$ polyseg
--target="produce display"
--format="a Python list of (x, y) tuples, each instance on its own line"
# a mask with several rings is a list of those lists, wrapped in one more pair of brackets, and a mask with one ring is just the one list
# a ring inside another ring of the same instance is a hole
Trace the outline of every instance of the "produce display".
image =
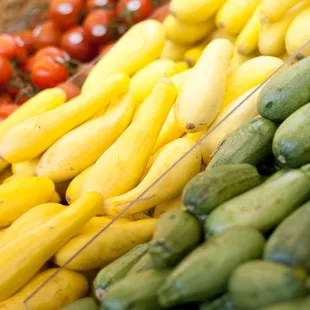
[[(77, 28), (86, 33), (93, 24), (104, 23), (109, 31), (119, 29), (119, 23), (126, 26), (124, 32), (87, 71), (83, 71), (72, 80), (65, 82), (69, 76), (46, 87), (35, 86), (35, 94), (0, 123), (0, 309), (68, 310), (99, 309), (106, 310), (155, 309), (244, 310), (277, 310), (310, 309), (309, 265), (310, 177), (310, 34), (308, 30), (310, 1), (283, 0), (281, 8), (274, 7), (274, 0), (191, 0), (154, 1), (131, 0), (125, 1), (93, 1), (59, 0), (49, 2), (48, 24), (65, 31), (63, 36)], [(47, 51), (44, 60), (65, 67), (53, 52), (60, 51), (70, 63), (75, 57), (63, 46), (42, 40), (47, 44), (36, 48), (34, 58)], [(19, 71), (16, 57), (1, 56), (9, 66), (16, 62), (15, 71)], [(86, 39), (97, 47), (112, 40), (109, 36), (103, 41)], [(65, 18), (62, 14), (69, 6), (75, 9)], [(0, 90), (5, 93), (10, 86), (7, 79)], [(111, 22), (104, 14), (113, 15), (115, 10), (117, 17)], [(0, 77), (6, 78), (6, 71), (0, 71)], [(86, 7), (88, 15), (79, 17)], [(159, 8), (148, 18), (155, 6)], [(143, 15), (133, 14), (136, 9)], [(3, 35), (15, 39), (15, 35)]]

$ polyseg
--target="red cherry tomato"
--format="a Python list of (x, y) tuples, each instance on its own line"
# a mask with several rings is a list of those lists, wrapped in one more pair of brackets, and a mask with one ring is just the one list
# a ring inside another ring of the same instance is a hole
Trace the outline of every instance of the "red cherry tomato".
[(70, 58), (69, 54), (65, 51), (59, 48), (51, 46), (50, 46), (43, 48), (36, 53), (35, 56), (36, 60), (38, 60), (42, 58), (48, 57), (61, 63), (67, 63), (70, 59)]
[(34, 42), (33, 35), (31, 30), (27, 31), (21, 32), (17, 34), (23, 41), (25, 46), (30, 54), (32, 54), (34, 51)]
[(33, 70), (34, 64), (35, 64), (37, 59), (36, 60), (36, 55), (34, 55), (32, 56), (25, 61), (25, 62), (21, 64), (21, 68), (27, 72), (31, 72)]
[(87, 0), (85, 5), (85, 9), (87, 12), (94, 9), (103, 8), (110, 9), (114, 9), (115, 3), (118, 1), (116, 0)]
[(0, 116), (1, 118), (5, 118), (14, 112), (18, 107), (18, 105), (14, 104), (11, 99), (11, 103), (9, 100), (6, 96), (0, 96)]
[(31, 79), (34, 85), (36, 85), (39, 89), (43, 89), (53, 87), (60, 83), (61, 83), (67, 80), (69, 74), (67, 68), (62, 64), (55, 61), (48, 57), (42, 58), (37, 61), (31, 73)]
[(9, 82), (12, 76), (13, 72), (12, 66), (11, 65), (8, 59), (2, 56), (0, 56), (0, 86), (1, 86)]
[(151, 15), (149, 17), (150, 19), (154, 19), (159, 21), (162, 22), (166, 18), (169, 13), (169, 4), (165, 4), (155, 9)]
[(5, 94), (0, 94), (0, 105), (3, 104), (9, 104), (13, 103), (13, 101), (11, 97), (7, 94), (3, 93)]
[(81, 89), (75, 84), (71, 82), (66, 82), (61, 84), (60, 84), (56, 87), (58, 87), (64, 90), (67, 96), (67, 101), (68, 101), (76, 97), (81, 94)]
[(8, 34), (1, 34), (0, 37), (0, 56), (3, 56), (9, 59), (12, 59), (14, 56), (15, 58), (17, 46), (13, 36), (12, 36)]
[(117, 5), (117, 15), (128, 24), (134, 24), (139, 22), (143, 20), (149, 16), (152, 13), (153, 9), (152, 1), (150, 0), (120, 0)]
[(38, 50), (44, 47), (49, 46), (56, 46), (58, 45), (60, 40), (61, 34), (60, 30), (57, 27), (52, 21), (48, 21), (34, 28), (33, 32), (34, 46), (36, 50)]
[(103, 44), (109, 42), (113, 37), (113, 30), (109, 24), (114, 20), (115, 16), (114, 11), (106, 9), (98, 9), (89, 13), (84, 22), (85, 35), (86, 39), (93, 43), (99, 44)]
[(83, 27), (81, 26), (77, 26), (69, 30), (64, 33), (61, 39), (60, 45), (64, 50), (68, 52), (71, 57), (80, 61), (88, 61), (92, 59), (96, 54), (96, 48), (87, 41), (85, 37), (85, 32)]
[(80, 0), (52, 0), (50, 4), (50, 8), (49, 13), (50, 13), (50, 17), (58, 26), (62, 28), (67, 29), (77, 24), (82, 7), (82, 1)]
[(24, 42), (20, 36), (16, 36), (14, 37), (16, 44), (16, 53), (15, 57), (19, 63), (20, 61), (21, 63), (26, 61), (28, 57), (28, 51), (26, 47)]
[(106, 44), (102, 46), (100, 46), (99, 50), (99, 54), (101, 55), (105, 55), (115, 44), (115, 42), (111, 42), (111, 43)]

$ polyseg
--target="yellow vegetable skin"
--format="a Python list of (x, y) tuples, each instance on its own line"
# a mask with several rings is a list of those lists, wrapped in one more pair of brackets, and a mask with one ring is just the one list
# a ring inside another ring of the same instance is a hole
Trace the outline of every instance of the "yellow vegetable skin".
[[(251, 96), (247, 99), (247, 98), (254, 90), (256, 87), (251, 89), (238, 98), (230, 104), (223, 108), (210, 128), (211, 129), (215, 127), (220, 121), (230, 113), (238, 106), (239, 106), (222, 124), (206, 137), (203, 140), (201, 144), (201, 148), (203, 159), (206, 164), (210, 161), (212, 155), (216, 150), (220, 142), (228, 135), (240, 127), (249, 120), (253, 118), (258, 115), (257, 101), (260, 91), (260, 90), (257, 91)], [(240, 106), (238, 105), (246, 99), (246, 101)]]
[(210, 43), (205, 49), (199, 60), (193, 69), (192, 69), (181, 90), (176, 101), (175, 108), (175, 114), (179, 126), (188, 132), (198, 132), (207, 128), (214, 120), (220, 108), (225, 91), (226, 83), (226, 75), (229, 64), (233, 54), (233, 46), (227, 39), (217, 39)]
[(36, 274), (48, 259), (49, 259), (70, 239), (84, 226), (86, 222), (96, 214), (103, 206), (103, 201), (101, 195), (97, 193), (86, 193), (80, 199), (44, 224), (24, 234), (15, 240), (0, 248), (0, 262), (1, 260), (0, 271), (1, 276), (0, 283), (0, 302), (11, 296), (16, 292)]
[(285, 14), (288, 10), (302, 0), (276, 0), (278, 1), (272, 0), (264, 0), (262, 1), (261, 12), (261, 19), (263, 23), (273, 23), (279, 21)]
[[(101, 268), (110, 263), (127, 252), (137, 245), (149, 241), (152, 237), (156, 222), (156, 219), (147, 219), (126, 223), (112, 224), (105, 232), (101, 234), (67, 265), (68, 269), (81, 271)], [(91, 229), (88, 231), (73, 238), (58, 251), (53, 259), (55, 263), (60, 266), (70, 259), (78, 250), (88, 242), (97, 234), (98, 234), (103, 227), (99, 227), (96, 229)]]
[(187, 62), (185, 61), (177, 61), (176, 64), (177, 73), (181, 73), (189, 69), (189, 66)]
[(166, 59), (174, 61), (178, 61), (182, 60), (185, 53), (190, 47), (189, 46), (185, 46), (179, 45), (169, 40), (166, 40), (165, 43), (164, 47), (160, 56), (161, 59)]
[(59, 193), (55, 191), (52, 196), (50, 200), (49, 201), (49, 202), (54, 203), (59, 203), (61, 202), (61, 198), (59, 194), (57, 194)]
[(82, 88), (82, 93), (88, 92), (93, 89), (98, 87), (98, 81), (101, 81), (117, 73), (121, 72), (131, 76), (149, 63), (157, 59), (163, 50), (165, 39), (165, 31), (162, 24), (155, 20), (147, 20), (137, 24), (134, 26), (120, 38), (110, 51), (102, 57), (92, 70), (85, 81)]
[(42, 204), (35, 207), (31, 209), (18, 218), (12, 225), (7, 228), (5, 233), (0, 242), (0, 247), (5, 245), (21, 236), (25, 233), (47, 222), (57, 214), (66, 209), (66, 207), (57, 203), (45, 203), (47, 204)]
[(140, 107), (138, 116), (124, 132), (120, 137), (98, 160), (90, 170), (85, 179), (82, 192), (95, 191), (101, 193), (106, 198), (113, 196), (122, 194), (132, 189), (137, 184), (150, 157), (162, 126), (177, 95), (177, 91), (169, 78), (164, 78), (155, 86), (151, 94)]
[(207, 20), (215, 14), (221, 6), (226, 0), (194, 0), (196, 1), (190, 0), (172, 0), (170, 6), (170, 10), (172, 15), (178, 19), (186, 23), (194, 23), (192, 24), (203, 22)]
[(45, 152), (42, 156), (36, 170), (37, 175), (47, 177), (56, 182), (62, 182), (70, 180), (76, 176), (91, 165), (114, 143), (127, 127), (131, 120), (134, 108), (134, 101), (132, 95), (128, 93), (108, 107), (107, 111), (100, 117), (89, 121), (74, 129), (62, 137)]
[(155, 217), (153, 218), (159, 218), (160, 216), (168, 211), (180, 208), (182, 204), (182, 197), (180, 196), (162, 203), (155, 207), (153, 216)]
[(36, 168), (40, 160), (40, 157), (39, 157), (31, 160), (18, 163), (12, 164), (12, 171), (14, 175), (23, 176), (35, 176), (36, 174)]
[(0, 184), (4, 184), (2, 183), (8, 178), (12, 176), (12, 171), (11, 166), (8, 166), (8, 167), (4, 169), (4, 170), (0, 172)]
[[(279, 56), (285, 53), (285, 39), (287, 31), (294, 18), (307, 7), (310, 5), (310, 0), (305, 0), (300, 2), (295, 6), (290, 9), (283, 17), (282, 19), (275, 23), (271, 24), (262, 24), (259, 39), (259, 50), (261, 54), (266, 55), (275, 56)], [(310, 35), (308, 37), (310, 40)]]
[(212, 19), (199, 23), (191, 24), (187, 24), (177, 19), (172, 15), (168, 15), (163, 22), (166, 32), (167, 38), (172, 41), (178, 44), (183, 45), (190, 45), (195, 43), (201, 40), (212, 30), (214, 26), (214, 22)]
[[(146, 175), (137, 187), (127, 193), (120, 196), (112, 197), (105, 201), (103, 213), (110, 215), (115, 216), (127, 208), (130, 204), (147, 190), (147, 192), (133, 205), (131, 207), (125, 214), (133, 214), (145, 211), (165, 201), (180, 195), (184, 187), (195, 175), (199, 173), (201, 162), (201, 154), (200, 147), (198, 146), (194, 148), (195, 142), (189, 139), (184, 138), (180, 138), (171, 142), (165, 146), (155, 155), (156, 157), (152, 165)], [(149, 190), (148, 189), (158, 178), (176, 163), (180, 157), (190, 151), (179, 163), (153, 186)]]
[(15, 126), (5, 137), (0, 144), (0, 153), (2, 158), (9, 162), (15, 163), (33, 159), (40, 155), (62, 136), (88, 119), (101, 107), (108, 104), (113, 100), (123, 93), (126, 92), (129, 86), (129, 77), (121, 73), (113, 76), (101, 84), (101, 88), (79, 96), (73, 99), (68, 103), (53, 110), (31, 118)]
[[(19, 291), (16, 294), (0, 303), (0, 310), (20, 310), (25, 309), (24, 301), (40, 286), (45, 283), (40, 289), (37, 293), (30, 298), (27, 302), (28, 309), (35, 310), (52, 310), (59, 309), (87, 295), (88, 287), (88, 283), (86, 277), (76, 272), (65, 269), (61, 270), (58, 268), (53, 268), (41, 272), (36, 275)], [(57, 274), (46, 283), (44, 282), (57, 272)]]
[(258, 85), (265, 81), (271, 74), (283, 64), (283, 62), (280, 58), (269, 56), (260, 56), (251, 59), (241, 64), (240, 67), (233, 71), (228, 76), (227, 81), (227, 85), (225, 95), (223, 101), (223, 106), (227, 105), (253, 87)]
[(308, 41), (310, 40), (310, 6), (297, 15), (289, 27), (286, 35), (285, 42), (287, 51), (291, 55), (299, 49), (303, 45), (308, 42), (306, 47), (297, 55), (297, 58), (300, 59), (304, 57), (310, 56), (310, 44)]
[(236, 70), (245, 62), (259, 55), (258, 52), (250, 55), (243, 55), (238, 52), (236, 48), (235, 49), (234, 54), (230, 63), (228, 70), (228, 75), (227, 79), (229, 79), (230, 74), (231, 74)]
[(188, 62), (190, 66), (191, 67), (195, 66), (202, 54), (204, 50), (206, 45), (205, 44), (201, 44), (199, 45), (194, 47), (188, 50), (184, 55), (184, 60)]
[(255, 11), (259, 4), (260, 4), (261, 0), (227, 0), (216, 15), (216, 24), (218, 28), (226, 32), (226, 33), (234, 35), (239, 34), (248, 22), (252, 15)]
[(54, 185), (52, 181), (46, 178), (32, 177), (22, 177), (2, 185), (0, 187), (0, 201), (2, 202), (0, 206), (0, 227), (5, 227), (11, 224), (19, 217), (30, 209), (40, 204), (45, 203), (49, 201), (55, 189)]
[(70, 204), (71, 204), (78, 199), (81, 195), (84, 182), (87, 175), (90, 170), (93, 166), (93, 165), (83, 171), (72, 180), (69, 185), (66, 192), (66, 201)]
[(166, 59), (161, 59), (153, 62), (149, 64), (142, 69), (133, 76), (131, 80), (129, 89), (132, 94), (140, 103), (144, 101), (150, 94), (155, 86), (161, 78), (165, 77), (170, 77), (177, 74), (177, 68), (176, 63), (170, 60)]
[(260, 21), (260, 6), (257, 7), (259, 8), (257, 8), (248, 22), (242, 30), (237, 38), (236, 43), (236, 47), (238, 52), (243, 55), (250, 55), (257, 51), (258, 48), (259, 34), (261, 26)]

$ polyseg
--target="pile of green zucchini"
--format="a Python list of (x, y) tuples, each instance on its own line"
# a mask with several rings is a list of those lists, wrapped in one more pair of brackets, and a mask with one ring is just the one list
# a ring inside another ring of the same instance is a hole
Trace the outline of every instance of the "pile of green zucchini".
[(81, 300), (63, 309), (81, 310), (85, 309), (118, 310), (192, 309), (209, 310), (310, 310), (310, 228), (310, 56), (278, 74), (263, 87), (258, 101), (260, 116), (250, 121), (224, 139), (205, 170), (189, 182), (183, 193), (183, 208), (164, 213), (158, 221), (152, 242), (138, 246), (100, 271), (94, 282), (94, 297)]

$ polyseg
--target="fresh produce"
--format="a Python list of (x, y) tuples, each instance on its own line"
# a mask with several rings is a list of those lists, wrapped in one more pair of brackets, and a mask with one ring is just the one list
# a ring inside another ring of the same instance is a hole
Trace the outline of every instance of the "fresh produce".
[(0, 300), (2, 301), (11, 296), (26, 284), (39, 270), (47, 260), (51, 258), (53, 254), (57, 252), (66, 242), (74, 236), (79, 229), (81, 229), (86, 222), (95, 215), (102, 206), (103, 202), (101, 196), (97, 193), (87, 193), (68, 208), (48, 221), (44, 224), (24, 234), (15, 240), (0, 248), (0, 258), (3, 263), (1, 270), (2, 277), (0, 283)]
[(261, 162), (269, 156), (272, 152), (272, 140), (276, 131), (277, 127), (274, 123), (261, 117), (259, 117), (249, 121), (234, 132), (224, 138), (220, 143), (217, 150), (212, 156), (207, 169), (221, 165), (230, 164), (246, 163), (255, 165)]
[(260, 184), (262, 180), (261, 177), (257, 171), (253, 166), (246, 164), (237, 164), (233, 165), (226, 165), (215, 167), (211, 169), (208, 169), (195, 177), (185, 186), (183, 193), (183, 203), (185, 208), (190, 212), (197, 215), (204, 215), (208, 214), (219, 205), (228, 200)]
[(87, 297), (80, 299), (60, 309), (63, 310), (98, 310), (99, 308), (99, 306), (97, 302), (94, 298), (90, 297)]
[(308, 57), (294, 64), (271, 79), (262, 89), (258, 102), (260, 114), (264, 117), (277, 122), (281, 122), (301, 107), (310, 101), (310, 95), (309, 91), (310, 79), (308, 72), (310, 67), (310, 57)]
[(103, 301), (106, 290), (109, 286), (125, 277), (130, 269), (135, 265), (148, 250), (149, 248), (148, 244), (142, 244), (138, 245), (131, 250), (102, 269), (97, 275), (94, 281), (94, 285), (95, 293), (96, 297), (101, 301)]
[(265, 232), (276, 226), (286, 217), (310, 198), (310, 185), (309, 172), (310, 164), (300, 169), (295, 169), (272, 181), (260, 185), (222, 204), (210, 214), (205, 223), (205, 229), (208, 234), (216, 235), (230, 227), (238, 225), (248, 226), (259, 230)]
[(170, 200), (169, 200), (166, 202), (164, 202), (156, 206), (154, 209), (153, 217), (155, 218), (159, 218), (162, 214), (166, 213), (167, 211), (177, 209), (181, 207), (182, 201), (181, 196), (178, 197)]
[(36, 174), (36, 168), (40, 160), (40, 157), (30, 160), (13, 164), (12, 165), (12, 171), (14, 175), (23, 176), (35, 176)]
[(140, 259), (129, 271), (127, 275), (130, 275), (139, 273), (146, 270), (154, 269), (153, 266), (153, 262), (150, 254), (149, 253), (145, 253)]
[(309, 253), (310, 251), (308, 239), (308, 231), (310, 206), (310, 202), (308, 202), (294, 212), (281, 223), (279, 225), (272, 234), (267, 242), (264, 253), (264, 259), (288, 265), (292, 267), (299, 267), (308, 271), (310, 270), (309, 259)]
[(272, 306), (263, 308), (263, 310), (293, 310), (297, 309), (301, 310), (305, 310), (309, 309), (310, 303), (310, 298), (308, 297), (304, 297), (306, 298), (300, 298), (292, 300), (292, 301), (280, 303), (273, 305)]
[(229, 277), (236, 267), (248, 260), (252, 260), (261, 256), (264, 245), (264, 237), (258, 232), (250, 228), (240, 227), (236, 227), (226, 231), (215, 238), (207, 241), (198, 247), (187, 256), (172, 272), (168, 277), (158, 292), (158, 297), (161, 305), (165, 307), (176, 305), (180, 303), (186, 303), (194, 301), (203, 301), (207, 299), (213, 298), (225, 292)]
[[(207, 46), (198, 62), (189, 74), (180, 92), (175, 105), (175, 114), (180, 127), (189, 132), (197, 132), (207, 128), (214, 120), (220, 108), (225, 91), (226, 81), (226, 72), (228, 68), (230, 60), (233, 54), (233, 46), (227, 39), (219, 39), (213, 41)], [(206, 72), (206, 67), (210, 68)]]
[(306, 295), (306, 286), (305, 288), (306, 273), (301, 270), (295, 270), (283, 265), (270, 262), (258, 261), (251, 261), (239, 266), (233, 273), (229, 281), (229, 292), (233, 302), (237, 308), (244, 309), (259, 309), (283, 301), (288, 301)]
[(88, 288), (88, 284), (86, 278), (82, 275), (70, 270), (64, 269), (53, 268), (38, 273), (20, 290), (15, 294), (9, 298), (1, 302), (0, 303), (0, 310), (19, 310), (25, 307), (24, 302), (36, 289), (57, 272), (57, 274), (40, 289), (37, 293), (27, 300), (27, 305), (30, 309), (39, 310), (50, 310), (59, 309), (86, 295)]
[(236, 310), (236, 309), (233, 303), (229, 294), (225, 294), (211, 302), (207, 301), (203, 303), (199, 306), (199, 310)]
[(135, 309), (148, 309), (152, 310), (159, 309), (158, 297), (155, 295), (158, 289), (169, 274), (170, 270), (164, 269), (162, 270), (154, 270), (144, 271), (135, 275), (131, 275), (112, 285), (105, 296), (101, 307), (108, 310)]
[(2, 202), (0, 208), (0, 227), (6, 227), (10, 225), (22, 215), (29, 210), (34, 207), (40, 204), (48, 202), (51, 198), (55, 190), (55, 187), (52, 181), (46, 178), (26, 177), (22, 177), (24, 178), (17, 179), (6, 184), (2, 184), (0, 187), (0, 199)]
[(273, 151), (274, 155), (277, 159), (280, 165), (288, 167), (299, 167), (310, 162), (310, 139), (309, 130), (310, 122), (309, 118), (310, 112), (310, 103), (306, 104), (306, 105), (299, 109), (291, 115), (281, 124), (276, 132), (273, 142)]
[(170, 211), (161, 216), (156, 225), (152, 241), (150, 243), (149, 252), (151, 256), (153, 266), (157, 268), (166, 268), (175, 266), (179, 261), (199, 244), (201, 237), (201, 226), (198, 220), (192, 215), (183, 210), (179, 209)]
[(168, 40), (165, 40), (164, 46), (162, 50), (160, 55), (160, 59), (166, 59), (174, 61), (178, 61), (182, 60), (185, 53), (189, 48), (189, 46), (185, 46), (177, 44), (172, 41)]

